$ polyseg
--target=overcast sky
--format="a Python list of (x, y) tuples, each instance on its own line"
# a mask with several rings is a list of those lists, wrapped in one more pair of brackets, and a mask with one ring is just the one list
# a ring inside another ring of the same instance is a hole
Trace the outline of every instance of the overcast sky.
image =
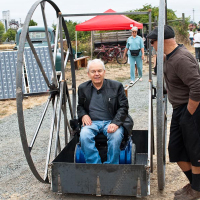
[[(98, 1), (92, 0), (53, 0), (59, 8), (63, 14), (91, 13), (101, 13), (111, 8), (117, 12), (124, 12), (130, 10), (138, 9), (144, 7), (142, 6), (146, 4), (150, 4), (153, 6), (159, 6), (160, 0), (102, 0)], [(10, 10), (10, 18), (20, 22), (24, 23), (26, 16), (28, 12), (32, 6), (37, 0), (5, 0), (1, 2), (0, 11), (0, 19), (2, 19), (2, 11)], [(181, 17), (184, 12), (186, 17), (191, 17), (191, 20), (194, 20), (197, 24), (200, 20), (200, 0), (168, 0), (167, 3), (168, 7), (176, 12), (177, 17)], [(46, 8), (46, 14), (49, 27), (54, 23), (56, 23), (56, 14), (48, 2)], [(38, 23), (38, 25), (43, 25), (40, 7), (38, 7), (33, 15), (32, 19)], [(77, 17), (65, 18), (65, 20), (70, 19), (74, 21), (81, 22), (91, 18), (91, 17)], [(193, 11), (194, 8), (194, 12)], [(194, 17), (193, 14), (194, 13)]]

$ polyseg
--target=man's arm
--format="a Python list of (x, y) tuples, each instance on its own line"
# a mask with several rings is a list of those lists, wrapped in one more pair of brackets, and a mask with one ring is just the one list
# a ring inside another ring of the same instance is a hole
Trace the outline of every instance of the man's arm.
[(78, 88), (78, 102), (77, 111), (78, 119), (83, 122), (81, 123), (84, 125), (91, 125), (91, 120), (89, 116), (84, 107), (84, 104), (86, 100), (86, 97), (84, 96), (82, 91), (81, 88)]
[(142, 56), (142, 60), (144, 60), (144, 48), (141, 48)]
[(189, 99), (188, 103), (187, 108), (191, 115), (193, 115), (197, 108), (199, 104), (200, 103), (191, 99)]
[(121, 126), (125, 120), (128, 114), (128, 110), (129, 106), (128, 105), (128, 101), (124, 91), (123, 85), (121, 83), (120, 86), (118, 90), (118, 109), (113, 120), (112, 119), (112, 123), (116, 124), (117, 126)]
[[(180, 58), (178, 62), (179, 62), (176, 69), (178, 73), (177, 73), (183, 82), (183, 83), (189, 87), (189, 97), (188, 104), (187, 108), (191, 115), (194, 114), (195, 111), (199, 104), (200, 96), (200, 75), (198, 71), (198, 66), (196, 66), (197, 64), (193, 61), (192, 63), (191, 59), (190, 59), (183, 57), (184, 58)], [(191, 67), (188, 67), (189, 66)]]
[(115, 116), (111, 123), (108, 127), (107, 131), (108, 133), (112, 133), (116, 131), (119, 127), (120, 126), (122, 125), (126, 118), (128, 114), (128, 101), (124, 91), (124, 89), (121, 83), (120, 86), (118, 94), (118, 99), (119, 107)]
[(126, 48), (125, 47), (123, 58), (125, 59), (128, 49)]

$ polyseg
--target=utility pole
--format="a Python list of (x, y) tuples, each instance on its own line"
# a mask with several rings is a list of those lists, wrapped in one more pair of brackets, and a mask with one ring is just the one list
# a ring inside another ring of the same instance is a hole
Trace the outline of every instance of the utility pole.
[(194, 22), (194, 11), (195, 11), (193, 7), (193, 24)]

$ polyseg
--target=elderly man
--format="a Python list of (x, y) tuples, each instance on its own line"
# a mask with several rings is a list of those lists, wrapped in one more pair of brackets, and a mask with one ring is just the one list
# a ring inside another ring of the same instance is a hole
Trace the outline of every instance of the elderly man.
[(103, 133), (107, 138), (108, 151), (107, 154), (107, 161), (103, 163), (112, 164), (118, 164), (119, 162), (120, 147), (125, 131), (129, 134), (132, 132), (133, 122), (131, 118), (128, 114), (128, 101), (125, 94), (123, 86), (120, 82), (115, 81), (107, 79), (104, 79), (105, 73), (105, 67), (103, 62), (99, 59), (95, 59), (88, 62), (87, 71), (88, 69), (88, 75), (91, 80), (81, 84), (78, 89), (78, 102), (77, 111), (79, 120), (82, 122), (82, 126), (80, 134), (80, 140), (82, 149), (87, 163), (97, 164), (102, 163), (101, 158), (95, 144), (94, 138), (100, 133)]
[[(168, 98), (173, 107), (173, 111), (170, 130), (170, 139), (168, 148), (169, 152), (170, 162), (177, 162), (178, 165), (182, 170), (188, 179), (190, 183), (181, 189), (175, 192), (174, 200), (185, 200), (198, 199), (200, 196), (200, 104), (199, 106), (200, 98), (200, 77), (199, 66), (196, 60), (190, 52), (182, 45), (178, 45), (175, 40), (175, 33), (171, 26), (164, 25), (164, 52), (166, 56), (164, 64), (164, 76), (166, 83), (168, 94)], [(157, 48), (158, 26), (146, 37), (151, 39), (151, 44), (157, 52)]]

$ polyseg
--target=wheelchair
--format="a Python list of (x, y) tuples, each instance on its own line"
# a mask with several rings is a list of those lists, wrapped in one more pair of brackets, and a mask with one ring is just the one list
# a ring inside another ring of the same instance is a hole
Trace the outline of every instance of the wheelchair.
[[(120, 148), (119, 164), (135, 164), (136, 145), (133, 143), (130, 136), (128, 138), (125, 134), (125, 136), (122, 141)], [(99, 154), (101, 158), (102, 163), (106, 161), (107, 159), (107, 137), (101, 133), (102, 134), (98, 134), (95, 138), (95, 145), (99, 152)], [(86, 163), (85, 158), (83, 152), (81, 148), (81, 144), (79, 141), (76, 145), (75, 149), (74, 158), (74, 162), (77, 163)]]

